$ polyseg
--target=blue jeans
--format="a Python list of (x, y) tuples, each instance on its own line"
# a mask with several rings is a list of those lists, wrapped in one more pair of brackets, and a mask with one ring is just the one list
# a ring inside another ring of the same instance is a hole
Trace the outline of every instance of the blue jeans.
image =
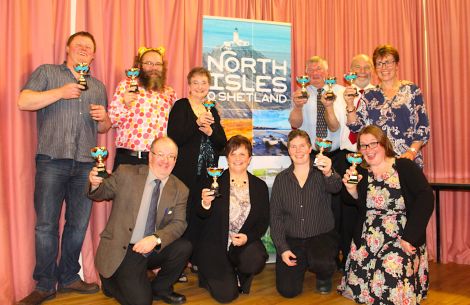
[[(57, 282), (61, 285), (68, 285), (80, 279), (78, 273), (80, 269), (79, 258), (91, 211), (92, 203), (86, 196), (88, 181), (88, 175), (92, 168), (94, 162), (79, 162), (69, 159), (53, 159), (45, 155), (36, 155), (36, 171), (34, 201), (37, 220), (35, 230), (36, 264), (33, 277), (37, 282), (36, 289), (46, 291), (55, 291)], [(66, 203), (65, 222), (61, 244), (61, 257), (58, 266), (57, 262), (59, 237), (59, 220), (64, 199)]]

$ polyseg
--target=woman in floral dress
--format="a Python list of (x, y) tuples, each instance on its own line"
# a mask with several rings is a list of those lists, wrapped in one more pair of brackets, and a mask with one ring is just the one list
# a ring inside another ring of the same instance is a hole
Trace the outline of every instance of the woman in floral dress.
[(364, 156), (367, 168), (358, 168), (360, 181), (357, 185), (347, 182), (352, 171), (348, 169), (343, 179), (345, 186), (342, 193), (344, 201), (349, 204), (355, 204), (359, 210), (359, 220), (355, 230), (350, 253), (346, 263), (346, 273), (337, 289), (343, 296), (365, 304), (419, 304), (426, 296), (429, 284), (428, 271), (428, 260), (425, 242), (426, 236), (426, 227), (433, 210), (434, 195), (431, 188), (419, 167), (407, 158), (396, 158), (391, 143), (381, 128), (371, 125), (364, 128), (359, 134), (358, 149)]
[(361, 104), (356, 113), (353, 106), (355, 88), (349, 86), (344, 93), (344, 98), (347, 104), (347, 125), (352, 132), (358, 132), (364, 127), (371, 124), (377, 125), (384, 131), (391, 142), (393, 149), (398, 156), (412, 160), (422, 168), (423, 162), (421, 147), (426, 144), (430, 136), (429, 122), (421, 90), (416, 84), (405, 80), (398, 80), (399, 61), (400, 57), (397, 49), (390, 45), (381, 45), (374, 50), (373, 59), (375, 70), (380, 82), (376, 88), (367, 90), (364, 96), (367, 102)]

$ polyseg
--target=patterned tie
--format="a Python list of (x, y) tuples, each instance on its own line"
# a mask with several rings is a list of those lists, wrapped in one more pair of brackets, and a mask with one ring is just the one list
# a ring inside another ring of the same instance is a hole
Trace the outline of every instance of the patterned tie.
[[(349, 138), (349, 139), (352, 144), (356, 144), (357, 140), (357, 133), (350, 131)], [(364, 89), (359, 89), (360, 97), (356, 106), (356, 110), (357, 110), (363, 100), (364, 94)]]
[(159, 199), (160, 191), (160, 185), (161, 181), (159, 179), (155, 179), (155, 186), (153, 190), (149, 208), (148, 216), (147, 219), (144, 233), (144, 237), (152, 235), (155, 231), (156, 227), (156, 222), (157, 204)]
[(318, 89), (317, 90), (317, 119), (316, 132), (316, 136), (320, 138), (326, 138), (327, 136), (327, 125), (325, 117), (325, 108), (322, 102), (321, 101), (322, 92), (322, 88)]

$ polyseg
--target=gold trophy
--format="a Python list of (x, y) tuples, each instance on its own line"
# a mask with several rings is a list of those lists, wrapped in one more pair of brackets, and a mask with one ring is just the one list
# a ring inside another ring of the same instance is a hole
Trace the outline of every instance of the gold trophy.
[[(318, 155), (323, 155), (323, 152), (328, 152), (332, 145), (332, 142), (333, 141), (322, 138), (317, 137), (315, 141), (315, 146), (319, 152)], [(317, 163), (317, 157), (315, 157), (314, 162), (314, 166), (318, 166)]]
[(328, 89), (325, 94), (325, 98), (328, 100), (335, 100), (336, 98), (336, 96), (333, 90), (333, 85), (337, 84), (336, 83), (336, 77), (332, 76), (325, 79), (325, 83), (328, 87)]
[(305, 75), (304, 75), (296, 77), (296, 79), (297, 83), (301, 85), (301, 89), (302, 97), (304, 98), (308, 98), (309, 96), (309, 95), (306, 88), (307, 84), (310, 83), (310, 79), (309, 76)]
[(106, 178), (110, 176), (106, 170), (104, 162), (108, 157), (108, 152), (106, 148), (107, 147), (101, 146), (103, 147), (93, 147), (91, 150), (91, 154), (94, 159), (95, 159), (99, 177)]
[(80, 63), (76, 65), (75, 64), (74, 69), (75, 71), (80, 74), (80, 76), (77, 82), (80, 85), (84, 86), (85, 88), (81, 90), (86, 90), (88, 89), (87, 82), (84, 76), (88, 73), (90, 68), (89, 67), (88, 63)]
[(137, 80), (136, 80), (140, 73), (140, 69), (135, 67), (133, 68), (127, 69), (125, 72), (127, 77), (130, 79), (129, 92), (134, 93), (138, 93), (139, 91), (138, 83)]
[[(346, 74), (345, 73), (344, 77), (347, 82), (352, 86), (357, 78), (357, 74), (354, 72), (350, 72)], [(357, 91), (357, 88), (353, 88), (355, 89), (355, 93), (353, 94), (348, 95), (351, 96), (357, 97), (359, 95)]]
[(357, 165), (358, 164), (362, 163), (363, 159), (362, 153), (357, 152), (355, 153), (348, 153), (346, 157), (348, 162), (352, 164), (350, 168), (351, 174), (350, 172), (349, 178), (347, 182), (351, 184), (356, 184), (359, 182), (358, 173), (356, 169)]
[(207, 168), (208, 175), (212, 177), (213, 179), (213, 181), (209, 189), (214, 191), (214, 195), (215, 197), (219, 197), (221, 195), (219, 191), (219, 185), (217, 181), (217, 178), (221, 176), (224, 170), (223, 168), (213, 167), (211, 167)]
[(211, 112), (211, 108), (215, 107), (216, 106), (216, 102), (215, 100), (205, 99), (203, 103), (203, 104), (209, 114)]

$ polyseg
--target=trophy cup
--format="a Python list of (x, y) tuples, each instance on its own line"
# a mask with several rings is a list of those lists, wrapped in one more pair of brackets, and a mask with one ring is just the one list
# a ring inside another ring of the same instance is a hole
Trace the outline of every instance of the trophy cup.
[(349, 176), (349, 178), (347, 182), (353, 184), (357, 184), (359, 181), (358, 177), (358, 173), (356, 169), (357, 165), (361, 163), (363, 159), (362, 158), (362, 154), (358, 152), (354, 153), (348, 153), (346, 157), (348, 162), (352, 164), (350, 168), (351, 172)]
[(205, 99), (203, 103), (203, 104), (209, 114), (211, 112), (211, 108), (215, 107), (216, 103), (216, 101), (215, 100)]
[(98, 176), (104, 178), (110, 177), (106, 170), (104, 162), (108, 157), (108, 152), (106, 148), (107, 147), (101, 146), (103, 147), (94, 147), (91, 149), (91, 153), (92, 157), (96, 160), (96, 164), (98, 171)]
[(88, 89), (87, 82), (84, 76), (88, 73), (90, 68), (89, 67), (88, 63), (80, 63), (76, 65), (75, 64), (74, 69), (75, 71), (80, 74), (80, 76), (77, 82), (80, 85), (84, 86), (85, 88), (81, 90), (86, 90)]
[(328, 85), (328, 89), (325, 94), (325, 98), (328, 100), (335, 100), (336, 98), (336, 96), (333, 90), (333, 85), (337, 84), (336, 83), (336, 77), (332, 76), (334, 77), (329, 77), (325, 79), (325, 84)]
[(211, 167), (207, 168), (208, 175), (212, 177), (213, 179), (213, 181), (209, 189), (214, 191), (214, 195), (215, 197), (219, 197), (221, 195), (219, 191), (219, 185), (217, 181), (217, 178), (221, 176), (223, 172), (224, 169), (222, 168), (214, 167)]
[(301, 89), (302, 97), (304, 98), (308, 98), (309, 96), (306, 87), (307, 84), (310, 83), (310, 79), (308, 75), (297, 76), (296, 79), (297, 83), (301, 85)]
[[(333, 141), (322, 138), (317, 137), (315, 141), (315, 146), (319, 152), (318, 155), (323, 155), (323, 152), (328, 152), (332, 145), (332, 142)], [(317, 159), (315, 156), (314, 165), (315, 166), (317, 166)]]
[(126, 76), (130, 79), (129, 92), (134, 93), (138, 93), (139, 91), (138, 84), (136, 79), (139, 75), (140, 74), (140, 70), (141, 69), (133, 67), (135, 68), (132, 68), (125, 70)]
[[(354, 83), (354, 82), (357, 78), (357, 74), (354, 72), (350, 72), (344, 75), (345, 80), (350, 84), (351, 87)], [(357, 97), (359, 95), (357, 91), (357, 88), (353, 88), (355, 89), (355, 94), (350, 94), (350, 96), (352, 96)]]

